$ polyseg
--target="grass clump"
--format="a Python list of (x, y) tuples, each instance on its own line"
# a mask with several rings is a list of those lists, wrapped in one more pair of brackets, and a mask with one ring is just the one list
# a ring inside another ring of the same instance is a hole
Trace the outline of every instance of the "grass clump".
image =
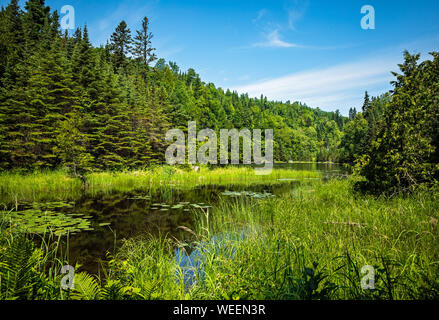
[[(202, 185), (230, 185), (234, 184), (247, 186), (264, 183), (282, 183), (281, 179), (296, 179), (321, 178), (320, 172), (310, 171), (297, 171), (286, 169), (276, 169), (267, 175), (254, 175), (254, 169), (247, 167), (213, 168), (201, 167), (199, 171), (185, 170), (168, 166), (159, 166), (146, 170), (114, 172), (97, 172), (91, 173), (86, 176), (87, 183), (85, 192), (90, 193), (120, 191), (130, 191), (134, 189), (142, 189), (151, 193), (158, 192), (171, 192), (176, 189), (189, 189)], [(26, 174), (6, 172), (0, 173), (0, 201), (8, 204), (26, 201), (43, 201), (70, 200), (78, 198), (82, 193), (82, 183), (80, 179), (70, 177), (66, 171), (60, 170), (56, 171), (44, 171)]]
[[(284, 197), (260, 200), (243, 198), (225, 202), (210, 212), (206, 210), (200, 217), (198, 229), (192, 231), (196, 236), (199, 261), (193, 271), (195, 281), (183, 289), (175, 279), (175, 270), (183, 271), (168, 249), (168, 255), (157, 255), (154, 250), (144, 250), (144, 241), (131, 241), (125, 253), (126, 263), (137, 272), (149, 283), (155, 276), (141, 262), (152, 261), (165, 267), (157, 269), (166, 270), (167, 278), (158, 282), (163, 286), (160, 290), (166, 298), (217, 299), (426, 299), (439, 297), (439, 254), (437, 225), (439, 208), (438, 193), (420, 192), (408, 197), (401, 196), (390, 199), (355, 195), (351, 190), (351, 181), (333, 180), (326, 184), (318, 182), (294, 190)], [(375, 274), (374, 289), (366, 290), (361, 287), (362, 279), (366, 274), (361, 272), (364, 266), (373, 266)]]
[[(67, 292), (60, 290), (46, 269), (39, 267), (32, 281), (53, 283), (41, 292), (51, 292), (44, 296), (27, 295), (31, 287), (25, 282), (19, 286), (27, 289), (12, 295), (2, 286), (2, 297), (68, 299), (437, 299), (439, 295), (439, 243), (438, 234), (439, 193), (435, 190), (421, 190), (409, 196), (402, 195), (391, 198), (358, 195), (352, 191), (352, 180), (333, 180), (326, 183), (315, 181), (302, 185), (279, 197), (225, 197), (213, 208), (193, 208), (193, 212), (198, 214), (197, 226), (192, 230), (182, 225), (192, 242), (182, 243), (168, 237), (154, 238), (148, 236), (127, 240), (115, 256), (108, 259), (103, 279), (84, 273), (77, 273), (75, 289)], [(34, 261), (32, 250), (26, 249), (28, 259), (8, 259), (4, 252), (10, 250), (12, 242), (2, 241), (0, 264), (5, 271), (13, 261), (25, 261), (21, 268), (26, 271), (26, 261)], [(373, 289), (363, 289), (364, 266), (372, 266), (375, 274)]]

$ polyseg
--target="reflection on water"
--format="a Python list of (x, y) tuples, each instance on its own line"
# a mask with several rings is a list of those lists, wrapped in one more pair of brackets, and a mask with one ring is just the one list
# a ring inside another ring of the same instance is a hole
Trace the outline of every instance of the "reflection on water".
[[(189, 241), (190, 234), (177, 227), (184, 226), (192, 229), (195, 221), (194, 211), (201, 207), (214, 206), (220, 196), (225, 198), (224, 194), (232, 195), (241, 192), (245, 194), (271, 194), (278, 196), (294, 188), (299, 182), (292, 179), (280, 179), (279, 183), (270, 185), (238, 186), (240, 185), (218, 186), (214, 185), (200, 186), (191, 190), (173, 190), (172, 194), (163, 195), (159, 194), (153, 195), (146, 194), (144, 190), (135, 190), (128, 192), (99, 193), (95, 195), (85, 195), (73, 202), (73, 205), (57, 208), (60, 213), (90, 218), (92, 231), (85, 231), (70, 235), (68, 242), (68, 260), (72, 266), (79, 262), (83, 269), (91, 273), (97, 273), (100, 261), (105, 260), (107, 252), (113, 253), (121, 245), (122, 239), (127, 239), (147, 233), (157, 236), (171, 236), (181, 241)], [(298, 170), (321, 171), (326, 178), (345, 172), (338, 164), (296, 163), (294, 164), (276, 164), (275, 167), (288, 168)], [(183, 265), (194, 263), (195, 259), (185, 254), (180, 254)]]
[(195, 248), (177, 248), (174, 253), (176, 263), (180, 266), (180, 270), (176, 272), (178, 281), (182, 281), (187, 288), (193, 285), (196, 280), (200, 282), (204, 281), (205, 267), (202, 263), (206, 262), (205, 255), (206, 250), (210, 254), (215, 253), (216, 256), (222, 256), (227, 258), (234, 257), (235, 253), (235, 248), (232, 243), (243, 239), (247, 236), (247, 232), (243, 231), (237, 234), (223, 233), (213, 236), (209, 241), (209, 243), (204, 242), (198, 243)]
[[(121, 245), (122, 239), (126, 239), (147, 233), (157, 236), (171, 236), (181, 241), (188, 241), (190, 234), (177, 227), (184, 226), (193, 229), (195, 220), (193, 210), (206, 204), (214, 205), (223, 192), (231, 190), (242, 192), (249, 190), (263, 194), (268, 192), (278, 196), (291, 189), (296, 182), (291, 182), (274, 185), (257, 185), (250, 187), (236, 186), (232, 185), (226, 186), (218, 186), (212, 185), (200, 187), (184, 192), (180, 191), (174, 192), (171, 198), (163, 198), (158, 195), (148, 199), (136, 198), (142, 191), (127, 193), (98, 194), (92, 197), (85, 197), (77, 201), (72, 208), (65, 208), (66, 212), (87, 214), (92, 217), (92, 226), (94, 230), (71, 235), (69, 241), (69, 260), (71, 264), (78, 263), (82, 265), (84, 270), (91, 272), (97, 272), (100, 261), (104, 259), (107, 251), (113, 252), (117, 247)], [(192, 210), (188, 210), (188, 206), (174, 206), (182, 202), (194, 205)], [(167, 206), (166, 212), (162, 210), (160, 204)], [(99, 226), (106, 223), (110, 225)]]

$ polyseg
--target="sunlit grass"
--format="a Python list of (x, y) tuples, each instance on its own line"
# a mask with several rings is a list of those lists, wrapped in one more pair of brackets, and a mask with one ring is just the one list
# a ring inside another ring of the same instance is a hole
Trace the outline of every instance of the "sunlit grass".
[[(87, 175), (87, 186), (85, 192), (89, 193), (119, 191), (127, 191), (138, 189), (146, 192), (171, 191), (177, 189), (189, 189), (201, 185), (248, 185), (264, 183), (282, 183), (281, 179), (292, 179), (321, 178), (321, 173), (314, 171), (298, 171), (287, 169), (276, 169), (267, 175), (256, 175), (254, 169), (242, 167), (232, 167), (211, 169), (203, 167), (197, 172), (190, 170), (184, 170), (167, 166), (160, 166), (149, 170), (116, 172), (96, 172)], [(45, 171), (26, 175), (8, 172), (0, 173), (0, 200), (8, 204), (23, 201), (62, 200), (74, 199), (81, 195), (81, 180), (70, 177), (65, 171), (59, 170), (55, 171)]]
[[(288, 194), (279, 198), (264, 200), (247, 200), (223, 201), (210, 212), (200, 213), (199, 224), (195, 231), (203, 257), (193, 285), (183, 289), (179, 281), (168, 281), (157, 293), (158, 297), (176, 299), (188, 298), (193, 299), (410, 299), (438, 298), (439, 293), (439, 237), (438, 230), (439, 208), (439, 194), (435, 192), (420, 192), (409, 197), (398, 197), (390, 199), (361, 196), (352, 193), (349, 181), (334, 180), (327, 183), (316, 182), (293, 190)], [(121, 255), (135, 271), (150, 281), (154, 278), (138, 261), (139, 256), (155, 265), (166, 264), (165, 270), (181, 270), (168, 248), (168, 255), (150, 255), (143, 250), (144, 240), (130, 240)], [(362, 290), (361, 285), (361, 268), (366, 265), (374, 266), (376, 275), (375, 290)]]
[[(439, 297), (439, 193), (436, 189), (420, 191), (409, 196), (399, 196), (389, 199), (355, 194), (351, 187), (352, 180), (333, 180), (326, 182), (315, 180), (297, 186), (279, 197), (260, 199), (242, 197), (221, 199), (213, 208), (193, 209), (198, 222), (193, 230), (181, 226), (195, 242), (185, 244), (165, 235), (156, 238), (146, 234), (142, 237), (127, 240), (104, 269), (105, 277), (93, 280), (83, 273), (77, 280), (88, 284), (89, 290), (72, 292), (72, 297), (80, 298), (133, 299), (430, 299)], [(139, 172), (140, 182), (134, 173), (99, 173), (89, 179), (97, 184), (93, 187), (112, 189), (113, 184), (99, 185), (108, 181), (133, 187), (138, 183), (166, 181), (188, 187), (198, 182), (197, 177), (206, 177), (204, 183), (222, 183), (219, 177), (229, 172), (246, 183), (252, 183), (253, 179), (248, 171), (240, 169), (219, 169), (195, 173), (172, 170), (168, 180), (163, 180), (165, 167), (151, 173)], [(200, 257), (192, 269), (194, 276), (190, 285), (186, 282), (188, 273), (178, 262), (184, 252), (190, 253), (197, 249)], [(373, 266), (375, 271), (375, 290), (361, 289), (362, 268), (365, 264)], [(67, 294), (60, 295), (57, 281), (52, 281), (53, 294), (46, 290), (48, 298), (69, 298)], [(270, 182), (289, 173), (278, 171)], [(51, 262), (42, 258), (41, 265)], [(180, 255), (176, 255), (176, 248), (180, 248)], [(3, 245), (9, 249), (12, 242)]]

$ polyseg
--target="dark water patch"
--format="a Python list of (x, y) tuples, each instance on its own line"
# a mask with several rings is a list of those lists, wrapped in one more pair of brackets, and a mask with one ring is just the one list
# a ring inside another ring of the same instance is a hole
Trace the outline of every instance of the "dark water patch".
[(198, 187), (188, 191), (175, 190), (171, 195), (167, 194), (146, 195), (140, 190), (124, 193), (117, 192), (97, 194), (93, 196), (84, 196), (75, 202), (74, 206), (59, 209), (68, 214), (75, 214), (90, 217), (92, 230), (75, 234), (69, 237), (69, 261), (72, 265), (79, 263), (83, 270), (93, 273), (97, 273), (101, 261), (105, 260), (107, 252), (114, 253), (120, 246), (123, 240), (146, 234), (171, 237), (183, 242), (193, 241), (191, 234), (178, 227), (183, 226), (194, 230), (197, 217), (194, 213), (198, 210), (207, 209), (215, 205), (220, 198), (224, 198), (223, 192), (236, 192), (240, 194), (259, 195), (280, 195), (291, 190), (294, 186), (299, 184), (296, 180), (285, 183), (272, 185), (255, 185), (248, 187), (237, 185), (222, 186), (212, 185)]
[[(175, 188), (152, 194), (145, 190), (134, 190), (127, 192), (116, 191), (85, 194), (69, 202), (22, 203), (14, 205), (14, 211), (25, 213), (21, 219), (25, 223), (31, 213), (36, 215), (35, 219), (29, 219), (38, 230), (32, 230), (37, 233), (42, 231), (42, 227), (47, 226), (58, 227), (58, 233), (63, 233), (63, 228), (69, 231), (68, 248), (66, 243), (60, 250), (68, 251), (68, 260), (71, 265), (80, 264), (83, 270), (93, 273), (97, 273), (100, 266), (100, 261), (106, 260), (107, 252), (114, 253), (120, 246), (123, 240), (146, 234), (171, 237), (183, 242), (189, 242), (194, 240), (188, 232), (179, 227), (184, 226), (190, 229), (194, 229), (197, 217), (195, 213), (214, 207), (220, 198), (224, 201), (232, 201), (239, 196), (262, 201), (273, 196), (281, 196), (302, 183), (313, 182), (313, 179), (302, 180), (288, 179), (280, 179), (271, 183), (252, 184), (251, 186), (237, 185), (203, 185), (190, 190), (182, 190)], [(276, 164), (274, 168), (285, 168), (320, 171), (326, 180), (346, 173), (341, 166), (330, 164), (322, 164), (304, 163), (302, 164)], [(50, 220), (37, 219), (46, 216), (54, 219), (53, 226)], [(68, 239), (64, 237), (64, 242)]]

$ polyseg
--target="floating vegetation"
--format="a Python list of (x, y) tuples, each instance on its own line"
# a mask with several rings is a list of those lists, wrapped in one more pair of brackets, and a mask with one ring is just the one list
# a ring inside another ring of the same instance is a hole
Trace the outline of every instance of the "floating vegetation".
[(100, 227), (107, 226), (111, 225), (111, 223), (107, 222), (103, 223), (99, 223), (99, 225)]
[(150, 200), (151, 198), (151, 196), (147, 195), (138, 195), (128, 198), (130, 200)]
[(206, 209), (210, 208), (212, 207), (203, 203), (199, 203), (197, 204), (190, 204), (191, 206), (195, 208)]
[(177, 203), (179, 204), (174, 204), (172, 205), (164, 203), (156, 203), (152, 205), (151, 205), (150, 209), (153, 210), (163, 211), (176, 210), (181, 210), (186, 211), (184, 212), (190, 211), (190, 207), (197, 208), (206, 209), (211, 208), (211, 206), (205, 203), (199, 203), (181, 202)]
[(21, 227), (25, 232), (32, 233), (43, 234), (52, 231), (56, 235), (64, 235), (68, 233), (72, 234), (83, 231), (94, 230), (91, 226), (91, 221), (86, 217), (81, 217), (78, 215), (71, 215), (53, 211), (36, 209), (28, 209), (21, 211), (14, 211), (10, 212), (6, 211), (0, 211), (1, 216), (11, 221), (11, 225)]
[(267, 192), (268, 193), (263, 193), (247, 191), (236, 192), (234, 191), (226, 191), (221, 193), (222, 195), (232, 197), (237, 197), (246, 196), (252, 198), (259, 199), (263, 199), (275, 197), (276, 196), (272, 194)]
[(74, 207), (75, 203), (76, 202), (58, 201), (55, 201), (51, 202), (36, 202), (30, 203), (24, 202), (20, 205), (28, 209), (32, 208), (32, 209), (44, 211), (48, 211), (64, 209), (69, 209)]

